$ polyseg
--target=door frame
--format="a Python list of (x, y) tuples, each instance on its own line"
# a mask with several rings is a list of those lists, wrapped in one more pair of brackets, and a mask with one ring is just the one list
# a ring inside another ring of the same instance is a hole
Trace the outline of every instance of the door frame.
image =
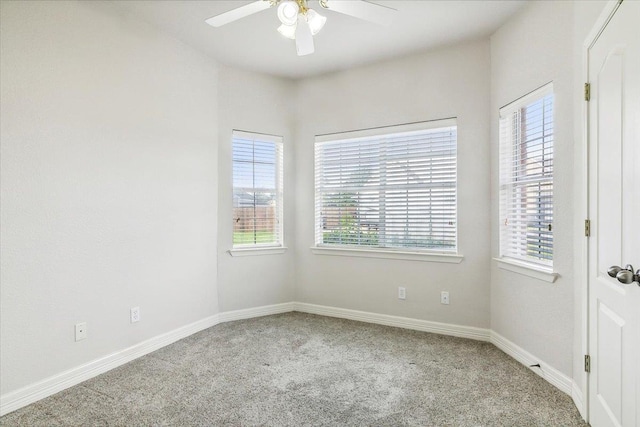
[[(576, 281), (581, 284), (581, 322), (579, 326), (581, 331), (581, 352), (575, 359), (573, 363), (583, 367), (584, 361), (584, 355), (588, 355), (590, 343), (589, 328), (590, 319), (589, 314), (589, 241), (585, 233), (579, 232), (577, 238), (580, 242), (579, 247), (581, 248), (580, 265), (576, 270)], [(589, 178), (590, 174), (589, 165), (589, 148), (590, 144), (589, 125), (589, 104), (581, 92), (580, 96), (582, 108), (581, 115), (582, 119), (581, 128), (582, 133), (580, 155), (578, 162), (581, 166), (582, 171), (579, 182), (580, 205), (578, 223), (578, 229), (582, 231), (583, 220), (590, 218), (589, 205)], [(619, 7), (623, 0), (609, 0), (604, 7), (584, 41), (582, 48), (582, 83), (590, 82), (589, 67), (589, 52)], [(589, 399), (590, 395), (589, 384), (589, 374), (581, 369), (582, 389), (578, 388), (574, 381), (572, 389), (572, 397), (583, 418), (588, 422), (590, 417)]]

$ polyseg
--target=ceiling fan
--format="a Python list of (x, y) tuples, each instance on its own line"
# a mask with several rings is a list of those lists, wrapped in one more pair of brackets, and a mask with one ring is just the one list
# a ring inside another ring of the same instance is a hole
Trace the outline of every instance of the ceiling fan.
[[(279, 33), (288, 38), (296, 41), (296, 48), (298, 56), (308, 55), (314, 52), (313, 36), (321, 30), (327, 19), (308, 6), (308, 0), (258, 0), (240, 7), (209, 18), (205, 22), (214, 27), (219, 27), (264, 10), (277, 6), (277, 14), (282, 24), (277, 29)], [(322, 8), (382, 25), (390, 25), (395, 9), (380, 5), (364, 0), (319, 0), (319, 4)]]

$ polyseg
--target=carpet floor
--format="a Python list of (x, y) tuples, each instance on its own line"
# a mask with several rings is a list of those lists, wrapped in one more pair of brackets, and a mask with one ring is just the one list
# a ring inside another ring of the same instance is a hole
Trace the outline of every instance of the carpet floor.
[(1, 426), (219, 426), (585, 426), (570, 398), (490, 343), (301, 313), (289, 313), (221, 324), (193, 335), (115, 369), (0, 418)]

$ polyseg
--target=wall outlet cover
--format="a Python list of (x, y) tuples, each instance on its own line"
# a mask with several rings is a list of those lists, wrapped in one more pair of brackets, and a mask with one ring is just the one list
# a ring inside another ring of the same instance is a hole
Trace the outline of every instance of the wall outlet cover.
[(77, 323), (75, 326), (75, 341), (78, 341), (83, 340), (87, 338), (87, 323), (85, 322), (80, 322), (82, 323)]
[(441, 294), (441, 304), (449, 305), (450, 303), (449, 292), (447, 291), (442, 291)]
[(130, 317), (131, 323), (135, 323), (140, 321), (141, 320), (140, 309), (139, 307), (132, 307), (130, 313)]

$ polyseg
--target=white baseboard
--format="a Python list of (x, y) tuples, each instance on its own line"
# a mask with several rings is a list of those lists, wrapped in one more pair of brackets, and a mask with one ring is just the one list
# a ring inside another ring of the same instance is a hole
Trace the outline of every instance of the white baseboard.
[(582, 390), (578, 386), (575, 382), (572, 382), (571, 396), (580, 414), (585, 421), (587, 420), (586, 413), (586, 407), (584, 403)]
[(584, 406), (581, 390), (573, 383), (572, 379), (565, 375), (492, 330), (375, 313), (297, 302), (291, 302), (220, 313), (147, 340), (138, 344), (53, 376), (15, 391), (0, 396), (0, 416), (1, 416), (89, 379), (193, 334), (221, 323), (294, 311), (347, 319), (408, 329), (491, 342), (507, 354), (525, 365), (540, 363), (541, 369), (532, 370), (562, 391), (570, 395), (584, 419)]
[(488, 329), (429, 321), (403, 317), (373, 313), (348, 309), (294, 302), (295, 311), (353, 320), (396, 327), (440, 334), (466, 338), (484, 341), (489, 341), (490, 333)]
[(573, 380), (569, 377), (533, 355), (494, 331), (491, 331), (491, 342), (507, 354), (526, 366), (536, 364), (540, 364), (540, 368), (531, 368), (531, 370), (565, 393), (571, 396)]
[(288, 303), (284, 303), (257, 307), (219, 313), (221, 323), (226, 322), (244, 319), (259, 317), (276, 314), (279, 314), (294, 311), (294, 305), (293, 301)]
[(22, 388), (4, 395), (0, 396), (0, 416), (1, 416), (42, 399), (108, 371), (200, 331), (224, 322), (276, 314), (293, 311), (293, 302), (252, 308), (221, 313), (215, 315), (155, 337), (120, 351), (116, 352)]
[(221, 323), (217, 314), (149, 339), (133, 346), (63, 372), (12, 392), (0, 396), (0, 416), (1, 416), (87, 380), (131, 361), (195, 333)]

